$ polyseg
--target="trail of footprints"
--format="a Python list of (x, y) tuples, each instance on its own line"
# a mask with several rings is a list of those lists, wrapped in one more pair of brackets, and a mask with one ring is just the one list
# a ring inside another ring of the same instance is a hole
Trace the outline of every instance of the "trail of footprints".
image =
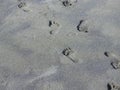
[[(117, 55), (111, 52), (106, 52), (108, 51), (104, 52), (104, 55), (109, 58), (113, 58), (113, 61), (110, 62), (111, 66), (115, 69), (117, 70), (120, 69), (120, 58), (117, 57)], [(68, 47), (64, 49), (63, 48), (62, 54), (68, 58), (70, 59), (68, 60), (70, 60), (74, 63), (78, 63), (78, 59), (77, 61), (73, 56), (75, 54), (73, 50), (71, 49), (73, 48)], [(49, 28), (51, 28), (50, 32), (48, 32), (52, 35), (53, 35), (57, 32), (59, 31), (57, 31), (60, 26), (60, 24), (54, 20), (48, 20), (48, 24)], [(77, 26), (76, 24), (76, 30), (80, 31), (78, 32), (88, 33), (88, 25), (86, 24), (86, 20), (80, 20), (78, 24)], [(62, 4), (64, 7), (69, 7), (73, 5), (79, 1), (76, 0), (59, 0)], [(106, 86), (108, 86), (108, 90), (120, 90), (120, 85), (119, 85), (115, 83), (111, 82)], [(19, 1), (18, 8), (22, 9), (24, 12), (28, 12), (29, 10), (25, 8), (27, 6), (26, 2), (25, 2), (21, 0), (17, 0)]]
[(114, 69), (120, 69), (120, 60), (118, 56), (118, 55), (115, 54), (111, 52), (104, 52), (104, 54), (105, 56), (113, 59), (113, 61), (111, 61), (111, 64)]
[[(104, 52), (104, 55), (107, 57), (112, 58), (112, 61), (110, 63), (115, 70), (116, 70), (120, 69), (120, 58), (117, 56), (119, 55), (117, 55), (112, 52), (106, 52), (108, 51)], [(120, 90), (120, 85), (116, 83), (112, 82), (111, 82), (109, 83), (108, 84), (108, 90)]]

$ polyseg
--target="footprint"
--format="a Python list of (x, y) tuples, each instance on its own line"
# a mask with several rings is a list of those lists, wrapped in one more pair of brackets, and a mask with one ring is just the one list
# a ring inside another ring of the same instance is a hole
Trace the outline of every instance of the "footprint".
[(49, 20), (49, 27), (55, 28), (59, 27), (59, 24), (55, 21)]
[(67, 57), (74, 63), (78, 63), (79, 59), (76, 58), (76, 53), (69, 47), (67, 48), (65, 48), (62, 52), (63, 55)]
[(108, 85), (108, 90), (120, 90), (120, 85), (116, 84), (112, 82), (108, 83), (107, 87)]
[(66, 56), (68, 56), (73, 53), (73, 52), (70, 47), (66, 48), (65, 48), (62, 53)]
[(26, 5), (26, 3), (24, 2), (20, 2), (18, 5), (19, 8), (25, 7)]
[(68, 7), (73, 5), (78, 2), (77, 1), (77, 0), (60, 0), (63, 6)]
[(49, 20), (49, 22), (48, 26), (51, 28), (50, 33), (51, 35), (57, 33), (60, 26), (60, 24), (55, 21)]
[(112, 52), (105, 51), (104, 54), (106, 57), (115, 58), (113, 59), (118, 59), (119, 61), (119, 56)]
[(88, 28), (87, 21), (83, 20), (80, 20), (76, 28), (78, 28), (76, 29), (80, 32), (88, 33)]
[(114, 69), (120, 69), (120, 60), (118, 56), (118, 55), (115, 54), (111, 52), (106, 52), (108, 51), (104, 52), (104, 55), (107, 57), (112, 58), (111, 64)]
[(18, 8), (22, 9), (24, 12), (27, 12), (31, 10), (29, 9), (28, 6), (25, 1), (23, 1), (19, 0)]
[(120, 69), (120, 61), (112, 61), (111, 64), (112, 65), (114, 69)]

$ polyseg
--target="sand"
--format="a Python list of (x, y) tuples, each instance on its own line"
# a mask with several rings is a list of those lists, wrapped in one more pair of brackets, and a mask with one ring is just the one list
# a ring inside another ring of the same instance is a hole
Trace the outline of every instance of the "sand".
[(114, 90), (114, 88), (111, 89), (108, 84), (112, 82), (117, 86), (117, 90), (120, 86), (120, 24), (120, 0), (0, 0), (0, 90)]

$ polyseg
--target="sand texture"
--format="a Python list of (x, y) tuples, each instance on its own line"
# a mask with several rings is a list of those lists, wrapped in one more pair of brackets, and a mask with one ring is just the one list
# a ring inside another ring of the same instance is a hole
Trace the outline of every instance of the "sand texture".
[(0, 90), (120, 90), (120, 0), (0, 0)]

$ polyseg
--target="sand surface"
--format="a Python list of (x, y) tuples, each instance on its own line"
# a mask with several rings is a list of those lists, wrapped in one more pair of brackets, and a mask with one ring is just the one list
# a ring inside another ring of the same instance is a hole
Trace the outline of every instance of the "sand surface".
[(120, 87), (120, 0), (17, 0), (0, 0), (0, 90), (114, 90), (107, 87), (108, 83), (113, 82)]

